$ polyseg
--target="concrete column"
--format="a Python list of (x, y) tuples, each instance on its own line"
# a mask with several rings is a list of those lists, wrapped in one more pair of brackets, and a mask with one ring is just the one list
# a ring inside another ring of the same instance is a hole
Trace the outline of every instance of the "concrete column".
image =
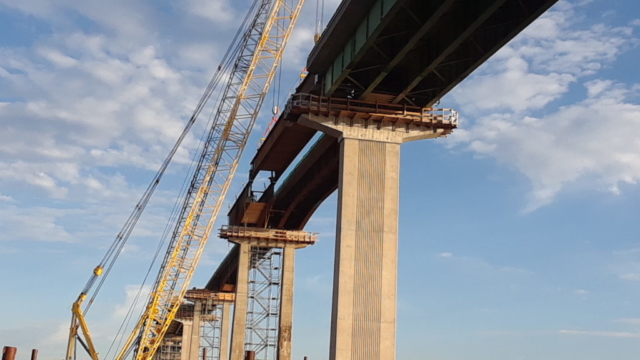
[(221, 329), (220, 340), (220, 356), (219, 360), (229, 360), (229, 332), (231, 316), (231, 303), (226, 302), (221, 305), (222, 307)]
[[(232, 331), (231, 360), (243, 360), (244, 342), (246, 330), (246, 315), (248, 304), (248, 280), (251, 252), (251, 245), (269, 248), (277, 248), (282, 249), (281, 279), (280, 308), (278, 339), (277, 360), (291, 360), (291, 336), (293, 316), (293, 298), (295, 255), (296, 249), (303, 248), (314, 244), (317, 240), (316, 234), (292, 230), (283, 230), (231, 226), (220, 229), (220, 236), (240, 245), (239, 252), (238, 275), (236, 285), (234, 323)], [(247, 350), (247, 356), (256, 353)]]
[(295, 255), (295, 247), (291, 246), (286, 246), (283, 248), (282, 271), (281, 294), (279, 326), (278, 353), (277, 360), (291, 360), (291, 349), (292, 345), (291, 340), (292, 336), (293, 314), (294, 279)]
[(395, 360), (395, 354), (398, 215), (400, 142), (389, 142), (343, 137), (341, 141), (341, 160), (339, 180), (337, 231), (330, 346), (330, 360)]
[(194, 304), (193, 319), (191, 324), (191, 328), (188, 333), (186, 326), (183, 331), (183, 338), (188, 338), (186, 342), (183, 339), (183, 354), (186, 353), (186, 360), (200, 360), (200, 345), (201, 329), (201, 325), (202, 301), (195, 301)]
[(340, 140), (340, 165), (336, 240), (330, 346), (330, 360), (395, 360), (396, 320), (399, 177), (400, 147), (402, 143), (445, 136), (444, 128), (432, 127), (431, 122), (370, 120), (366, 117), (349, 117), (316, 115), (312, 113), (299, 118), (298, 123), (316, 129)]
[(238, 272), (236, 284), (236, 290), (234, 312), (231, 340), (231, 347), (230, 360), (244, 360), (244, 354), (246, 327), (248, 300), (248, 287), (249, 265), (251, 253), (251, 247), (248, 243), (242, 242), (238, 244), (239, 247)]
[(182, 336), (181, 345), (180, 360), (192, 360), (190, 357), (191, 344), (192, 340), (192, 333), (194, 328), (192, 320), (183, 319), (179, 321), (182, 323)]

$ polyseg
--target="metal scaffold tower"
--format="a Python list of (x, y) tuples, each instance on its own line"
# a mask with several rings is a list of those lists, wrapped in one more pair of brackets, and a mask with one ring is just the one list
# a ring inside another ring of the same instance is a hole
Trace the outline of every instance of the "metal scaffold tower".
[(210, 313), (203, 316), (201, 326), (201, 340), (200, 347), (202, 356), (201, 360), (220, 360), (221, 356), (220, 352), (221, 346), (221, 333), (222, 329), (221, 325), (222, 313), (222, 306), (218, 306), (214, 305)]
[(247, 323), (245, 349), (255, 352), (255, 360), (277, 360), (277, 354), (278, 336), (282, 274), (282, 248), (252, 247), (249, 276)]
[(159, 347), (154, 356), (153, 360), (180, 360), (181, 356), (182, 346), (182, 336), (165, 336), (162, 343)]

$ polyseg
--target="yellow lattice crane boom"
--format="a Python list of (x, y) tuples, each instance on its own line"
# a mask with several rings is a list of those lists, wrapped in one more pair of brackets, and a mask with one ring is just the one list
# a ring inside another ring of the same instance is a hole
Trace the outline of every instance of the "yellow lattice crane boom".
[(237, 168), (242, 153), (266, 95), (273, 80), (284, 50), (301, 10), (304, 0), (255, 0), (247, 16), (244, 32), (240, 32), (238, 46), (230, 50), (228, 73), (221, 66), (206, 91), (183, 134), (129, 218), (101, 263), (94, 271), (89, 281), (72, 307), (72, 319), (66, 360), (74, 360), (75, 344), (78, 340), (93, 360), (99, 360), (97, 353), (84, 317), (82, 306), (97, 278), (104, 272), (108, 273), (149, 199), (177, 148), (215, 88), (215, 82), (227, 76), (228, 78), (201, 153), (156, 280), (149, 297), (145, 310), (115, 359), (122, 360), (133, 351), (133, 357), (137, 360), (152, 358), (177, 311), (183, 299)]

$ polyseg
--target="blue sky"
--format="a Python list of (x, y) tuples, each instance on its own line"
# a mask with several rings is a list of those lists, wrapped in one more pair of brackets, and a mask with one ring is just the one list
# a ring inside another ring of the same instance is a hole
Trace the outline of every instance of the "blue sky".
[[(631, 0), (601, 1), (561, 1), (440, 102), (461, 112), (463, 126), (448, 138), (407, 144), (403, 148), (401, 170), (400, 248), (398, 324), (398, 359), (481, 360), (573, 360), (635, 359), (640, 349), (640, 139), (640, 4)], [(19, 346), (19, 357), (25, 357), (31, 348), (40, 348), (42, 359), (62, 359), (71, 304), (118, 231), (195, 106), (248, 5), (248, 0), (125, 1), (31, 0), (0, 0), (0, 272), (3, 276), (0, 345)], [(101, 352), (105, 352), (144, 275), (206, 121), (204, 117), (184, 145), (88, 318)], [(298, 252), (294, 328), (294, 358), (327, 359), (336, 202), (333, 196), (324, 203), (307, 227), (322, 234), (320, 243)], [(282, 94), (295, 84), (313, 40), (315, 1), (307, 3), (284, 58)], [(201, 287), (229, 248), (224, 241), (212, 238), (192, 284)], [(273, 99), (268, 99), (230, 194), (231, 200), (247, 178), (247, 162), (269, 121)], [(325, 20), (338, 3), (327, 0)]]

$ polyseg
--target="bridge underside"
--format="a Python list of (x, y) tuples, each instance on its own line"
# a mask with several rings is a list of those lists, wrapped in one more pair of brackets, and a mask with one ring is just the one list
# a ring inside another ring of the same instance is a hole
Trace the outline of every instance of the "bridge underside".
[[(315, 89), (327, 96), (345, 97), (429, 106), (438, 100), (558, 0), (389, 0), (365, 1), (372, 9), (368, 12), (361, 11), (363, 1), (343, 1), (337, 13), (351, 14), (348, 23), (334, 18), (309, 57), (308, 68), (310, 75), (318, 74), (322, 87)], [(351, 37), (344, 35), (354, 33)]]
[[(296, 92), (326, 96), (419, 106), (431, 106), (558, 0), (344, 0), (308, 59), (308, 75)], [(337, 138), (325, 135), (318, 140), (284, 180), (280, 178), (317, 132), (298, 123), (300, 115), (285, 111), (280, 118), (252, 161), (249, 183), (237, 200), (229, 215), (229, 226), (245, 225), (293, 230), (302, 230), (318, 206), (338, 188), (339, 149)], [(234, 292), (237, 272), (238, 246), (230, 251), (205, 287), (210, 290)], [(250, 184), (262, 170), (270, 172), (272, 184), (257, 200)]]

